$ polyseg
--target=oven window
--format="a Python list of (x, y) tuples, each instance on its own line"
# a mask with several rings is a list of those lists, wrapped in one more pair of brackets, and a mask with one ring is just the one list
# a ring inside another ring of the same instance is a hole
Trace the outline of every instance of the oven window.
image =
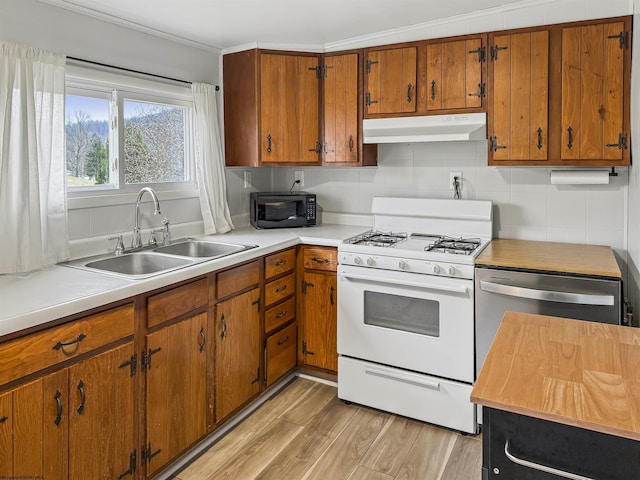
[(438, 337), (440, 324), (439, 315), (440, 310), (438, 301), (375, 292), (364, 291), (364, 320), (365, 324), (431, 336)]

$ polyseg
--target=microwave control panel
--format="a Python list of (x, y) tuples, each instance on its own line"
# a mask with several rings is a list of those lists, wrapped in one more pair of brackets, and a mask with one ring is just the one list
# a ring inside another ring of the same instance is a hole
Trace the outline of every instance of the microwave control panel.
[(306, 216), (308, 220), (315, 220), (316, 218), (316, 207), (315, 198), (311, 197), (309, 197), (306, 206)]

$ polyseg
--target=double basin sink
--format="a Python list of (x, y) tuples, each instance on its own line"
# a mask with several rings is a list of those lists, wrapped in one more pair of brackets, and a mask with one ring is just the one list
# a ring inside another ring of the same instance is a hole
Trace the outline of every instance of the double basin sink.
[(158, 247), (146, 247), (119, 255), (111, 254), (92, 257), (61, 263), (60, 265), (91, 271), (105, 273), (131, 279), (141, 279), (220, 258), (254, 248), (257, 245), (248, 245), (218, 242), (200, 239), (187, 238), (176, 241), (170, 245)]

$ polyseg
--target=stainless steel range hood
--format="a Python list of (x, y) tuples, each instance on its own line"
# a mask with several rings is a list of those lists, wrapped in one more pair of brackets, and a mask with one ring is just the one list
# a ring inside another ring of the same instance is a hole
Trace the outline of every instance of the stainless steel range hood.
[(442, 115), (367, 119), (363, 120), (363, 143), (368, 144), (399, 143), (436, 142), (455, 141), (482, 140), (487, 139), (486, 126), (486, 113), (474, 113), (472, 114)]

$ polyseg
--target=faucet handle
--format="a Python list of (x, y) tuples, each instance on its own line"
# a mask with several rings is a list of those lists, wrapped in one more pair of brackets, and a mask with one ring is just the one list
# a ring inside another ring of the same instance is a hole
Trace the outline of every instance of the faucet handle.
[(116, 245), (114, 251), (115, 255), (118, 256), (123, 254), (125, 249), (123, 241), (123, 235), (118, 235), (114, 236), (108, 237), (108, 240), (117, 240)]
[(163, 229), (153, 229), (150, 234), (148, 242), (148, 245), (156, 245), (158, 244), (156, 234), (159, 233), (163, 233)]
[(163, 226), (162, 232), (163, 236), (163, 245), (169, 245), (171, 242), (170, 223), (167, 217), (163, 217), (161, 221), (161, 222)]

